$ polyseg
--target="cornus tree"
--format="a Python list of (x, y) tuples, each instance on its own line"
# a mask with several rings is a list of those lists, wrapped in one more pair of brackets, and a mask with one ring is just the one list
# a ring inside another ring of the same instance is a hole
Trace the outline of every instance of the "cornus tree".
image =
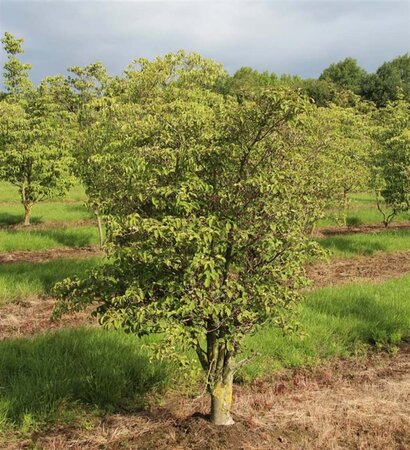
[(288, 311), (300, 295), (300, 287), (305, 284), (303, 264), (314, 249), (305, 234), (306, 212), (298, 166), (283, 162), (284, 140), (306, 105), (296, 92), (280, 89), (261, 91), (246, 100), (223, 96), (212, 91), (212, 85), (223, 73), (218, 65), (199, 56), (180, 53), (150, 62), (143, 59), (137, 70), (127, 73), (121, 97), (99, 101), (99, 117), (89, 129), (87, 144), (96, 171), (103, 212), (108, 225), (107, 262), (86, 277), (66, 280), (55, 287), (60, 303), (57, 314), (82, 308), (94, 301), (102, 324), (137, 334), (158, 333), (163, 337), (158, 354), (183, 359), (184, 350), (194, 349), (205, 374), (211, 401), (211, 421), (219, 426), (232, 424), (231, 410), (233, 375), (247, 361), (238, 357), (245, 337), (268, 320), (286, 328)]
[(410, 104), (402, 99), (397, 101), (388, 103), (386, 107), (377, 113), (374, 135), (377, 147), (373, 160), (373, 186), (376, 192), (377, 206), (383, 217), (383, 222), (386, 228), (398, 213), (408, 211), (410, 207)]
[[(369, 163), (372, 141), (369, 131), (368, 116), (364, 106), (359, 105), (355, 108), (332, 105), (326, 108), (320, 107), (312, 111), (306, 121), (309, 125), (307, 137), (311, 145), (321, 157), (321, 180), (318, 185), (322, 188), (315, 194), (322, 198), (327, 198), (329, 206), (340, 203), (342, 204), (345, 218), (349, 204), (349, 193), (356, 192), (367, 188), (370, 176)], [(313, 170), (313, 174), (318, 172)]]
[(68, 69), (71, 74), (66, 80), (65, 86), (68, 87), (68, 95), (64, 97), (69, 99), (70, 109), (75, 112), (77, 121), (76, 122), (77, 130), (75, 139), (73, 141), (72, 153), (74, 158), (74, 163), (73, 167), (75, 175), (80, 179), (88, 198), (88, 205), (94, 213), (97, 219), (100, 243), (101, 248), (104, 243), (104, 229), (100, 209), (98, 190), (96, 187), (96, 177), (94, 165), (89, 160), (89, 154), (83, 144), (83, 136), (94, 119), (94, 115), (89, 112), (93, 109), (88, 107), (96, 100), (105, 96), (109, 96), (108, 91), (111, 80), (105, 68), (101, 63), (97, 62), (84, 67), (74, 66)]
[(0, 102), (0, 178), (13, 184), (18, 188), (25, 213), (24, 220), (25, 225), (30, 225), (30, 216), (33, 205), (42, 200), (64, 194), (72, 182), (69, 172), (70, 159), (68, 152), (69, 129), (70, 117), (54, 103), (51, 93), (52, 82), (45, 81), (36, 88), (30, 83), (27, 72), (29, 65), (20, 63), (15, 55), (22, 52), (21, 46), (22, 40), (14, 38), (10, 33), (6, 33), (2, 41), (9, 58), (5, 65), (4, 84), (8, 90), (6, 94)]

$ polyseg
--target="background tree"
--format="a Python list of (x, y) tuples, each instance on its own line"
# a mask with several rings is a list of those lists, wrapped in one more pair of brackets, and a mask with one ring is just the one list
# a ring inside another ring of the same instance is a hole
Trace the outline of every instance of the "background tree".
[(331, 81), (341, 88), (352, 91), (357, 94), (361, 93), (362, 82), (366, 75), (366, 71), (359, 66), (356, 59), (349, 57), (337, 63), (332, 64), (322, 72), (319, 78), (321, 80)]
[(89, 130), (87, 144), (94, 154), (91, 159), (98, 169), (99, 190), (108, 227), (108, 262), (83, 279), (67, 280), (57, 287), (61, 312), (78, 309), (95, 300), (102, 324), (122, 328), (135, 334), (158, 333), (164, 338), (162, 352), (181, 357), (184, 349), (194, 348), (207, 377), (207, 384), (211, 397), (211, 419), (214, 424), (227, 425), (233, 422), (230, 414), (234, 372), (246, 362), (237, 360), (244, 336), (268, 320), (288, 327), (286, 312), (299, 297), (299, 288), (305, 284), (303, 265), (313, 247), (305, 235), (306, 211), (296, 164), (281, 163), (284, 139), (307, 104), (294, 90), (277, 89), (261, 91), (246, 99), (220, 95), (214, 91), (215, 82), (222, 76), (221, 66), (195, 55), (178, 54), (153, 61), (140, 60), (136, 69), (128, 71), (122, 97), (100, 102), (99, 117)]
[(50, 85), (45, 82), (35, 89), (29, 79), (27, 71), (30, 66), (19, 61), (15, 55), (22, 52), (22, 40), (14, 38), (10, 33), (6, 33), (2, 41), (8, 56), (4, 72), (4, 84), (8, 89), (7, 94), (0, 102), (0, 178), (18, 187), (25, 213), (24, 224), (29, 226), (31, 211), (34, 204), (44, 199), (65, 194), (72, 182), (69, 170), (71, 160), (68, 151), (69, 129), (70, 117), (53, 102), (53, 98), (50, 94)]
[(362, 89), (362, 94), (365, 98), (374, 102), (379, 106), (386, 106), (387, 102), (399, 100), (401, 96), (408, 102), (410, 102), (410, 54), (405, 54), (385, 63), (377, 69), (376, 73), (369, 75), (363, 80)]
[[(387, 107), (377, 112), (377, 125), (374, 132), (374, 136), (378, 146), (373, 159), (373, 186), (376, 190), (377, 204), (379, 210), (383, 216), (383, 222), (386, 227), (399, 212), (409, 211), (410, 207), (410, 104), (402, 99), (395, 102), (388, 102)], [(385, 208), (383, 209), (382, 200), (384, 200)]]

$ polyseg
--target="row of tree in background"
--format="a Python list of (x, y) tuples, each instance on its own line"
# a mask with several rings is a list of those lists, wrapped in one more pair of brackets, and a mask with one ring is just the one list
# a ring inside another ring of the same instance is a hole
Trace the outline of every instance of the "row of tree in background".
[[(35, 87), (27, 76), (30, 66), (17, 59), (23, 42), (6, 32), (3, 42), (8, 56), (4, 74), (5, 93), (0, 102), (0, 177), (19, 187), (28, 225), (32, 206), (40, 200), (65, 193), (75, 177), (82, 181), (94, 212), (105, 221), (107, 262), (82, 279), (65, 280), (56, 290), (62, 302), (58, 311), (77, 310), (96, 300), (102, 323), (138, 334), (157, 332), (164, 337), (160, 355), (171, 355), (185, 362), (184, 348), (194, 348), (205, 374), (212, 401), (212, 422), (219, 424), (231, 424), (230, 411), (233, 375), (247, 360), (237, 360), (244, 336), (268, 320), (289, 329), (288, 312), (305, 284), (304, 263), (317, 249), (308, 236), (325, 210), (340, 202), (347, 206), (348, 193), (373, 188), (387, 224), (395, 214), (410, 208), (410, 119), (408, 55), (382, 66), (374, 76), (367, 76), (351, 58), (327, 68), (318, 80), (301, 80), (295, 77), (278, 77), (244, 68), (230, 77), (221, 65), (197, 55), (180, 52), (152, 60), (136, 59), (120, 77), (110, 77), (100, 63), (69, 69), (70, 76), (48, 77)], [(382, 93), (381, 97), (364, 97), (365, 86), (377, 86), (365, 92)], [(385, 75), (399, 71), (398, 81)], [(380, 86), (387, 80), (392, 90)]]
[[(307, 167), (314, 160), (316, 173), (321, 170), (322, 179), (317, 186), (317, 195), (322, 198), (324, 207), (331, 208), (341, 202), (347, 211), (349, 193), (371, 189), (375, 194), (375, 199), (386, 227), (398, 212), (409, 209), (407, 172), (408, 162), (406, 154), (397, 147), (405, 145), (408, 122), (408, 105), (410, 101), (410, 55), (404, 55), (382, 65), (375, 74), (367, 74), (352, 57), (326, 68), (318, 79), (302, 79), (296, 76), (278, 76), (244, 67), (231, 76), (221, 70), (212, 87), (213, 92), (243, 100), (268, 90), (296, 92), (309, 103), (303, 116), (303, 124), (298, 128), (299, 142), (310, 140), (311, 153), (306, 160)], [(79, 143), (81, 133), (93, 120), (92, 105), (103, 99), (120, 98), (135, 74), (149, 66), (147, 61), (139, 61), (125, 71), (125, 78), (110, 77), (101, 63), (97, 63), (84, 67), (71, 67), (69, 77), (57, 76), (47, 77), (35, 88), (29, 77), (30, 64), (19, 61), (18, 54), (23, 53), (22, 42), (7, 32), (2, 41), (8, 57), (4, 69), (3, 78), (6, 91), (2, 93), (0, 102), (1, 128), (0, 177), (18, 187), (25, 212), (24, 224), (29, 225), (31, 210), (34, 204), (45, 199), (64, 195), (77, 177), (81, 179), (89, 194), (90, 203), (97, 215), (100, 208), (95, 200), (99, 195), (94, 184), (95, 174), (91, 173), (90, 156)], [(170, 55), (163, 60), (174, 57)]]

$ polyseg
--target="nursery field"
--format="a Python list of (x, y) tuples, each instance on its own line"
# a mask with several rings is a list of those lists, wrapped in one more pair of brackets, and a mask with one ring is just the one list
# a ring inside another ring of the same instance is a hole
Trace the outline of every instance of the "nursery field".
[(54, 321), (50, 320), (53, 307), (52, 290), (55, 283), (67, 277), (81, 274), (101, 263), (105, 257), (98, 246), (98, 233), (95, 218), (85, 205), (85, 194), (79, 185), (73, 188), (66, 198), (40, 203), (33, 208), (31, 227), (20, 226), (23, 216), (16, 190), (6, 183), (0, 183), (0, 448), (69, 449), (268, 449), (318, 449), (339, 448), (406, 449), (410, 441), (410, 226), (408, 214), (400, 216), (385, 230), (370, 194), (352, 194), (346, 225), (336, 222), (333, 211), (319, 223), (314, 236), (324, 250), (323, 258), (309, 262), (306, 270), (312, 282), (304, 291), (304, 299), (297, 305), (293, 332), (285, 333), (267, 323), (246, 339), (243, 357), (254, 356), (235, 376), (233, 415), (236, 423), (233, 427), (213, 428), (204, 418), (209, 407), (199, 363), (189, 373), (172, 363), (151, 359), (152, 336), (137, 338), (120, 332), (101, 328), (87, 310)]

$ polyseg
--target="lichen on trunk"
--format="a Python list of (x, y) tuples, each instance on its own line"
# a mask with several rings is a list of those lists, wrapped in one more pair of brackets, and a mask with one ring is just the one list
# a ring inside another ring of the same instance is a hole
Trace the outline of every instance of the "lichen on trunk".
[(232, 399), (233, 391), (233, 373), (228, 376), (226, 380), (218, 382), (210, 389), (211, 393), (211, 413), (210, 418), (211, 422), (215, 425), (230, 425), (235, 424), (231, 416)]
[(30, 226), (30, 222), (31, 214), (32, 205), (30, 204), (25, 204), (24, 207), (25, 212), (24, 219), (24, 226)]

